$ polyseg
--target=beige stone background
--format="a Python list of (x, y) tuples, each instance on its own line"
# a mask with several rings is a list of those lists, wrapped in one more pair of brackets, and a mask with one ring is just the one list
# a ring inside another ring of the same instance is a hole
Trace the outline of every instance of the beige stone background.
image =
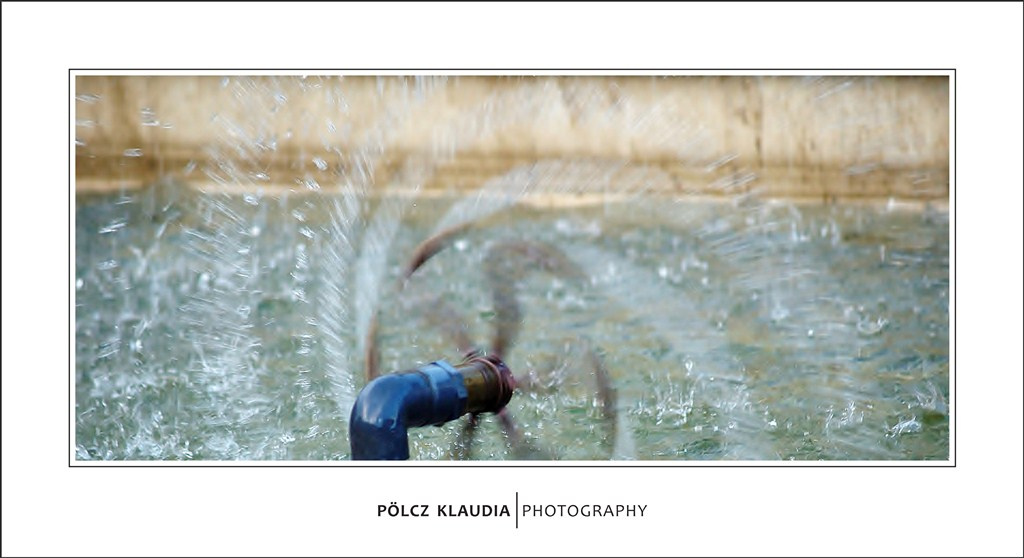
[(474, 188), (513, 169), (543, 161), (575, 161), (610, 174), (609, 188), (614, 191), (618, 176), (644, 168), (647, 192), (686, 195), (723, 196), (752, 191), (770, 197), (817, 199), (891, 199), (945, 203), (949, 196), (949, 79), (943, 76), (711, 77), (472, 77), (415, 77), (77, 76), (75, 109), (76, 191), (135, 187), (168, 175), (192, 183), (215, 181), (242, 187), (289, 188), (311, 177), (325, 188), (338, 187), (342, 177), (358, 176), (379, 189), (413, 179), (421, 189), (445, 191)]

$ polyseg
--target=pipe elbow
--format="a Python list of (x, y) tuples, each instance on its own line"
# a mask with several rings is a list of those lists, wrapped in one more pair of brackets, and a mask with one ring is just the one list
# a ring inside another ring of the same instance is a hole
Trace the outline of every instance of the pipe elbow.
[(399, 376), (393, 374), (378, 377), (369, 383), (360, 393), (355, 402), (350, 419), (350, 434), (353, 459), (408, 459), (407, 428), (405, 417), (406, 399), (410, 392), (410, 383)]
[(381, 376), (368, 383), (359, 394), (353, 407), (349, 423), (352, 460), (403, 460), (409, 457), (407, 434), (408, 428), (429, 425), (440, 425), (468, 413), (497, 412), (509, 402), (515, 387), (514, 378), (503, 362), (496, 357), (472, 356), (457, 369), (443, 361), (434, 362), (414, 370)]
[(467, 391), (461, 376), (447, 363), (439, 361), (410, 372), (391, 374), (378, 377), (366, 385), (357, 397), (350, 419), (350, 441), (353, 459), (409, 459), (407, 435), (408, 428), (434, 424), (441, 424), (457, 418), (466, 412)]

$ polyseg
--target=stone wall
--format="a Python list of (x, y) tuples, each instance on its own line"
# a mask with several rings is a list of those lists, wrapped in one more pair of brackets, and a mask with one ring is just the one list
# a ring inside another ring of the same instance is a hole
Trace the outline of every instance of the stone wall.
[(413, 77), (77, 76), (75, 86), (76, 189), (83, 190), (131, 187), (167, 174), (198, 182), (225, 175), (240, 186), (287, 187), (301, 177), (314, 177), (327, 186), (356, 168), (378, 186), (414, 179), (425, 189), (474, 188), (517, 167), (547, 160), (575, 161), (597, 168), (651, 170), (648, 190), (688, 194), (727, 195), (754, 189), (767, 196), (814, 198), (890, 198), (943, 201), (949, 197), (949, 80), (945, 77), (722, 77)]

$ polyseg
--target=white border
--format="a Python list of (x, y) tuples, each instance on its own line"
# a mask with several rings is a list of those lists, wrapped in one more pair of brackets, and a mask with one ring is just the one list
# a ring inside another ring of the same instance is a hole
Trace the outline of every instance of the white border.
[[(43, 5), (3, 3), (3, 107), (3, 306), (3, 555), (325, 555), (348, 554), (379, 555), (1022, 555), (1022, 281), (1021, 67), (1021, 4), (852, 4), (600, 5), (336, 6), (317, 4)], [(957, 180), (955, 258), (960, 310), (955, 318), (957, 386), (957, 467), (938, 469), (717, 468), (707, 469), (377, 469), (67, 468), (66, 356), (51, 345), (64, 346), (67, 241), (63, 207), (67, 67), (280, 66), (433, 67), (638, 66), (652, 67), (957, 67)], [(517, 531), (483, 521), (379, 521), (374, 506), (387, 502), (484, 503), (505, 499), (512, 489), (535, 498), (640, 501), (652, 510), (646, 519), (630, 522), (550, 521)]]

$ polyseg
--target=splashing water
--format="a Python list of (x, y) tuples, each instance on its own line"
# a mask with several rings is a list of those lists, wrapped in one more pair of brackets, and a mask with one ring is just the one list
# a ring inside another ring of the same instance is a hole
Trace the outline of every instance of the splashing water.
[[(423, 314), (430, 306), (411, 305), (402, 297), (439, 297), (458, 311), (471, 338), (486, 339), (495, 318), (483, 268), (489, 248), (505, 240), (526, 238), (559, 247), (587, 276), (579, 286), (545, 274), (530, 275), (518, 291), (524, 322), (507, 362), (516, 375), (538, 387), (515, 395), (509, 407), (534, 456), (546, 459), (946, 459), (949, 433), (948, 290), (948, 221), (945, 213), (892, 211), (871, 206), (805, 206), (760, 200), (742, 168), (722, 201), (675, 201), (660, 196), (674, 181), (661, 167), (612, 160), (540, 159), (513, 166), (472, 186), (437, 192), (426, 187), (441, 168), (480, 141), (526, 118), (543, 117), (548, 93), (534, 84), (484, 97), (477, 110), (455, 115), (437, 125), (435, 151), (426, 161), (410, 158), (387, 176), (380, 173), (393, 153), (400, 123), (427, 107), (446, 82), (425, 80), (392, 89), (383, 81), (381, 98), (400, 98), (350, 150), (336, 148), (345, 132), (343, 87), (307, 79), (299, 87), (235, 78), (224, 83), (245, 110), (264, 117), (247, 121), (218, 118), (202, 182), (191, 186), (167, 178), (136, 192), (78, 195), (76, 207), (76, 341), (75, 440), (78, 459), (342, 459), (348, 456), (347, 418), (362, 379), (364, 343), (371, 319), (379, 313), (382, 370), (404, 369), (459, 353)], [(341, 115), (327, 124), (300, 118), (290, 129), (321, 130), (325, 152), (301, 154), (305, 165), (283, 179), (263, 163), (282, 139), (272, 121), (305, 95), (328, 99)], [(582, 339), (601, 353), (618, 394), (614, 440), (604, 430), (593, 380), (579, 363)], [(406, 260), (420, 241), (447, 228), (474, 225), (418, 271), (403, 294), (394, 288)], [(663, 141), (681, 146), (679, 156), (717, 166), (735, 164), (735, 153), (707, 150), (699, 123), (687, 122)], [(412, 458), (448, 459), (459, 429), (453, 425), (411, 432)], [(524, 459), (503, 437), (496, 419), (483, 417), (473, 456), (486, 459)], [(593, 123), (612, 108), (583, 88), (567, 92), (575, 121)], [(642, 113), (632, 124), (642, 129), (659, 115)], [(156, 112), (145, 108), (140, 126), (154, 127)], [(150, 150), (129, 147), (124, 157), (146, 158)], [(106, 99), (83, 93), (79, 101), (93, 106)], [(820, 102), (843, 93), (829, 90)]]

